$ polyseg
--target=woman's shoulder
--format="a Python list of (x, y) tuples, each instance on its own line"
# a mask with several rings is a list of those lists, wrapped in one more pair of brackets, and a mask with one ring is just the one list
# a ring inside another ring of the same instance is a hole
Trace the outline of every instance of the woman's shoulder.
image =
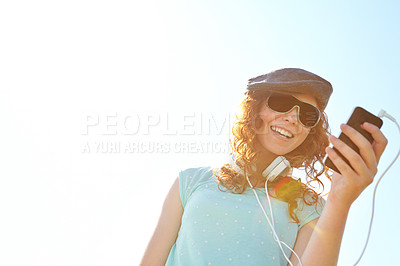
[(324, 206), (326, 202), (325, 199), (313, 191), (313, 193), (307, 193), (304, 197), (300, 198), (297, 199), (297, 204), (298, 204), (295, 212), (299, 219), (300, 223), (299, 222), (299, 227), (301, 227), (305, 224), (319, 217), (321, 214), (323, 210)]
[(214, 171), (213, 167), (207, 166), (201, 166), (203, 167), (198, 167), (183, 169), (185, 170), (180, 171), (178, 178), (179, 182), (179, 190), (183, 206), (185, 206), (187, 201), (194, 192), (200, 187), (209, 183), (214, 182)]
[(203, 176), (209, 174), (213, 175), (213, 171), (214, 169), (210, 166), (199, 166), (201, 167), (196, 167), (188, 168), (181, 170), (179, 174), (179, 177), (186, 177), (190, 178)]
[(214, 183), (216, 179), (215, 172), (219, 169), (208, 166), (202, 166), (200, 167), (187, 168), (185, 169), (180, 171), (178, 178), (180, 183), (183, 184), (192, 186), (199, 185), (203, 183), (209, 182), (213, 181)]

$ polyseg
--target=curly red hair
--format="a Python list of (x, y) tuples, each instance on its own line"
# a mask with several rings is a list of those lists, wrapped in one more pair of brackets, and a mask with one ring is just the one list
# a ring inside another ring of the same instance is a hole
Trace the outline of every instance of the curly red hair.
[[(311, 129), (307, 137), (301, 145), (289, 153), (284, 156), (294, 168), (304, 168), (307, 178), (306, 184), (295, 180), (289, 176), (269, 182), (268, 187), (272, 188), (274, 192), (272, 196), (289, 203), (289, 214), (295, 222), (299, 222), (295, 212), (297, 205), (297, 199), (301, 199), (308, 205), (316, 205), (320, 194), (318, 194), (309, 187), (312, 182), (317, 182), (319, 186), (324, 187), (322, 181), (318, 178), (324, 173), (328, 178), (327, 169), (323, 167), (318, 170), (317, 165), (323, 165), (323, 159), (325, 155), (325, 149), (329, 144), (329, 127), (326, 114), (321, 111), (321, 118), (318, 124)], [(254, 187), (258, 187), (266, 181), (259, 170), (254, 170), (251, 166), (259, 154), (256, 149), (256, 129), (262, 121), (257, 115), (262, 105), (270, 94), (270, 92), (259, 91), (247, 92), (245, 99), (244, 99), (241, 104), (232, 128), (232, 136), (230, 139), (230, 146), (232, 151), (235, 155), (235, 161), (238, 166), (248, 173)], [(230, 164), (226, 164), (214, 172), (220, 185), (234, 193), (242, 194), (248, 186), (246, 178), (234, 170)]]

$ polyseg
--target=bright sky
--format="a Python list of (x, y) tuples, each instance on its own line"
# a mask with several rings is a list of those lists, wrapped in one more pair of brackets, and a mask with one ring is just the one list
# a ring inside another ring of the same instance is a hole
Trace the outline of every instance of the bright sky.
[[(0, 5), (0, 119), (1, 123), (0, 154), (0, 265), (137, 265), (157, 222), (165, 195), (181, 169), (209, 165), (217, 166), (227, 161), (227, 142), (235, 109), (242, 99), (249, 78), (283, 67), (300, 67), (316, 73), (329, 80), (335, 88), (327, 109), (332, 132), (338, 136), (340, 123), (345, 122), (355, 106), (361, 106), (375, 114), (382, 108), (400, 121), (399, 95), (400, 59), (400, 3), (393, 1), (203, 1), (40, 1), (3, 1)], [(360, 265), (391, 265), (397, 259), (400, 215), (396, 197), (400, 185), (398, 162), (382, 180), (378, 189), (374, 222), (369, 245)], [(375, 181), (351, 207), (338, 265), (352, 265), (358, 257), (366, 239), (371, 212), (371, 199)], [(390, 142), (379, 164), (379, 174), (389, 164), (400, 147), (399, 134), (395, 125), (385, 118), (382, 130)]]

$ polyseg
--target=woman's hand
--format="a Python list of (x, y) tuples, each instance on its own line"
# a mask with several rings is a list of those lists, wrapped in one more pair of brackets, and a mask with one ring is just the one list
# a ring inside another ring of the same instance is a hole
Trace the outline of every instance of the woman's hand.
[(360, 155), (343, 142), (334, 136), (330, 136), (329, 140), (335, 147), (350, 163), (351, 167), (330, 147), (326, 147), (326, 152), (332, 161), (342, 174), (334, 172), (332, 178), (331, 191), (329, 196), (337, 203), (341, 203), (349, 207), (369, 184), (371, 184), (377, 172), (377, 165), (382, 154), (386, 146), (388, 141), (378, 127), (372, 124), (365, 122), (361, 127), (371, 134), (374, 140), (372, 144), (363, 136), (353, 128), (345, 124), (341, 125), (342, 132), (350, 138), (359, 148)]

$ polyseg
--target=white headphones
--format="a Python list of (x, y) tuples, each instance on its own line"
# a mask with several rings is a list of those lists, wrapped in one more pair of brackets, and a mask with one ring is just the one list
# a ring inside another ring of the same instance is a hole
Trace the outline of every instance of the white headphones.
[[(278, 156), (262, 173), (262, 176), (267, 180), (272, 181), (278, 177), (285, 176), (291, 173), (292, 169), (289, 162), (286, 158), (282, 156)], [(239, 167), (236, 163), (235, 157), (234, 154), (231, 158), (231, 160), (230, 164), (231, 164), (233, 169), (240, 174), (244, 175), (244, 173), (243, 169)], [(252, 166), (252, 170), (256, 170), (255, 166)]]
[[(289, 162), (284, 156), (279, 156), (262, 172), (262, 176), (266, 178), (265, 185), (266, 194), (270, 212), (270, 216), (269, 218), (255, 190), (248, 177), (247, 173), (244, 173), (243, 169), (239, 167), (236, 163), (235, 156), (233, 155), (230, 163), (235, 171), (245, 176), (252, 190), (263, 213), (273, 233), (273, 238), (277, 243), (282, 253), (289, 265), (294, 266), (290, 260), (285, 253), (282, 246), (283, 245), (290, 250), (291, 250), (298, 260), (300, 265), (302, 266), (302, 263), (299, 257), (289, 245), (279, 239), (277, 232), (275, 230), (275, 224), (272, 209), (271, 202), (268, 191), (268, 181), (272, 181), (278, 177), (285, 176), (291, 173), (292, 169)], [(252, 169), (256, 171), (255, 166), (252, 166)]]

